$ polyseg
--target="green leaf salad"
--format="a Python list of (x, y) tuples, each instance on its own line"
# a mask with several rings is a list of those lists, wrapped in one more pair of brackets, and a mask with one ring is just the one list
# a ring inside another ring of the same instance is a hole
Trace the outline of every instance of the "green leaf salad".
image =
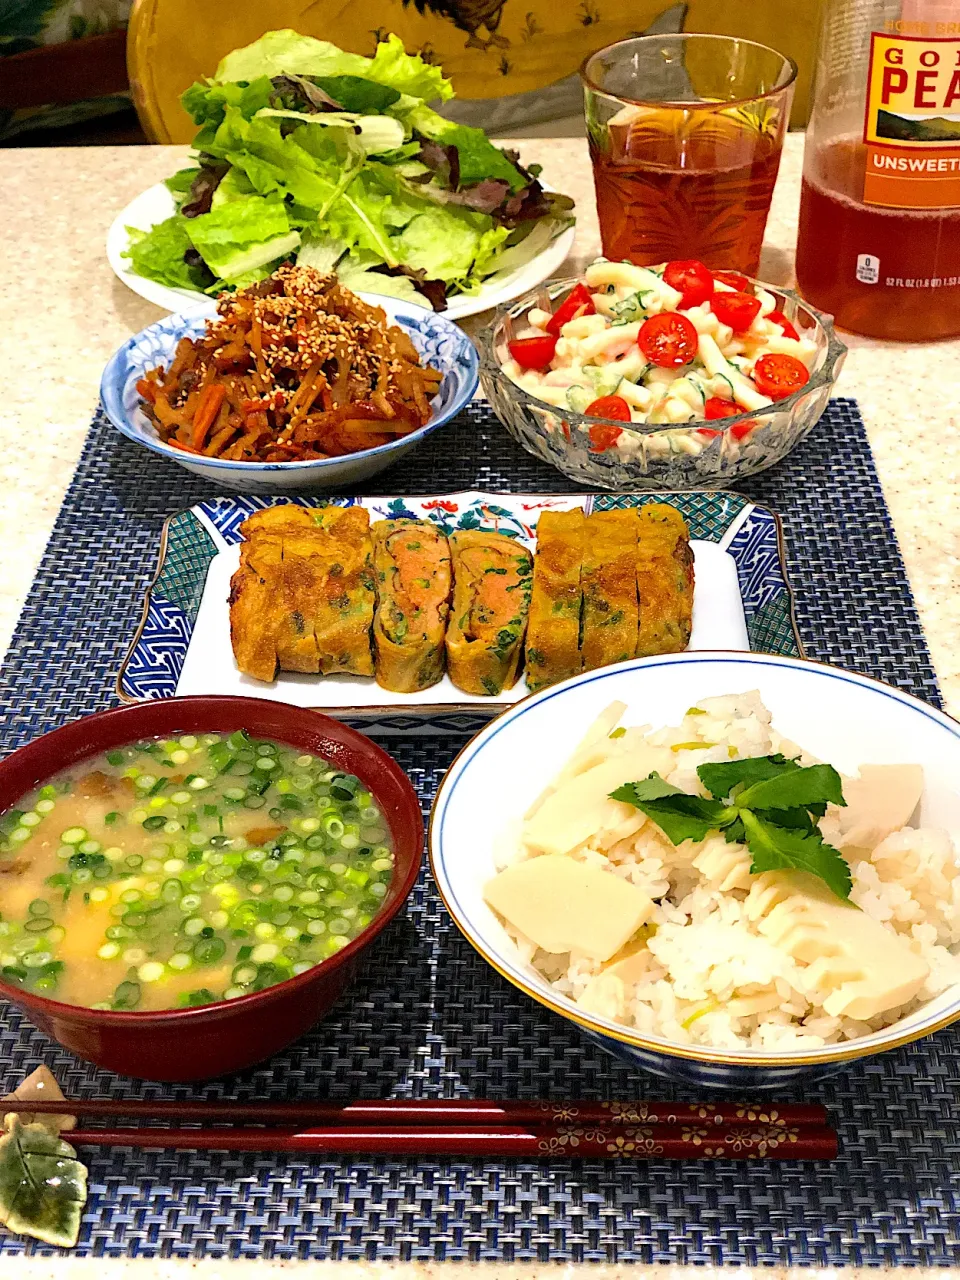
[(497, 148), (481, 130), (448, 122), (427, 104), (452, 98), (453, 89), (441, 70), (406, 52), (395, 34), (377, 46), (374, 58), (347, 53), (329, 43), (286, 30), (273, 32), (225, 57), (213, 78), (191, 85), (181, 100), (198, 129), (193, 163), (166, 181), (178, 212), (146, 232), (131, 228), (127, 256), (134, 272), (163, 284), (209, 292), (256, 283), (286, 259), (336, 273), (346, 286), (444, 307), (448, 293), (475, 293), (493, 273), (517, 270), (572, 222), (570, 198), (543, 190), (536, 167), (523, 168), (515, 154)]

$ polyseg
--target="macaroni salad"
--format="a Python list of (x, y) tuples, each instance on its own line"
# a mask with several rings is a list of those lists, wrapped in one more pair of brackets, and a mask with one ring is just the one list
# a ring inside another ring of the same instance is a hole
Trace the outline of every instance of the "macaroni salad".
[[(650, 268), (598, 259), (553, 313), (533, 306), (510, 344), (503, 371), (521, 388), (552, 405), (604, 420), (589, 430), (593, 449), (630, 448), (629, 423), (676, 425), (732, 417), (756, 411), (793, 394), (807, 383), (819, 348), (811, 338), (800, 336), (770, 293), (734, 272), (711, 272), (698, 260), (676, 261)], [(734, 439), (743, 439), (757, 424), (746, 419), (729, 427)], [(706, 438), (720, 433), (718, 428), (700, 428)]]

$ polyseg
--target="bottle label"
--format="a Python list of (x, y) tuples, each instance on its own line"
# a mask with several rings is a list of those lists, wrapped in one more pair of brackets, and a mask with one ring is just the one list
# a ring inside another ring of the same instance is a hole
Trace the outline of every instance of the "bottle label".
[(876, 32), (872, 33), (864, 137), (867, 154), (864, 183), (864, 203), (892, 207), (921, 209), (960, 206), (960, 39), (919, 37)]
[(855, 274), (858, 281), (867, 284), (878, 284), (880, 277), (879, 269), (881, 261), (875, 255), (867, 254), (858, 255)]

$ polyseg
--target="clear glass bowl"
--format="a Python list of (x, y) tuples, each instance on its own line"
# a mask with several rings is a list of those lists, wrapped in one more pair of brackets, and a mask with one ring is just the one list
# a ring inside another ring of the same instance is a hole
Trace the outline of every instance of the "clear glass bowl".
[(777, 299), (777, 306), (801, 334), (815, 340), (818, 354), (808, 383), (795, 394), (762, 409), (719, 420), (672, 424), (636, 424), (624, 430), (616, 445), (599, 451), (591, 441), (590, 428), (604, 422), (623, 429), (624, 423), (594, 418), (545, 403), (515, 384), (501, 368), (510, 342), (532, 305), (551, 310), (553, 301), (568, 292), (578, 279), (570, 278), (551, 283), (498, 311), (492, 323), (479, 334), (481, 388), (507, 431), (529, 452), (547, 462), (574, 481), (591, 487), (617, 491), (727, 488), (735, 480), (757, 474), (780, 462), (814, 427), (825, 410), (848, 350), (835, 336), (831, 317), (810, 307), (794, 291), (761, 285)]

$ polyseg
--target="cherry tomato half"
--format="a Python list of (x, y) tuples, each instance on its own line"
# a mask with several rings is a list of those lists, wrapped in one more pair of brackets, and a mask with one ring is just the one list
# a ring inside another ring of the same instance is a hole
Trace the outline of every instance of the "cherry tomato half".
[(663, 278), (665, 282), (682, 294), (680, 308), (684, 309), (698, 305), (707, 300), (714, 293), (714, 278), (703, 263), (698, 260), (674, 260), (666, 264)]
[[(746, 437), (753, 429), (755, 424), (751, 421), (747, 421), (741, 423), (735, 424), (728, 428), (729, 433), (732, 438), (739, 441)], [(700, 427), (698, 430), (700, 434), (709, 438), (713, 438), (723, 434), (721, 430), (707, 427)], [(729, 414), (725, 414), (720, 416), (730, 416)], [(710, 401), (706, 402), (709, 406)]]
[(714, 294), (711, 300), (711, 306), (714, 313), (721, 322), (737, 332), (743, 332), (748, 329), (759, 312), (761, 304), (758, 298), (743, 292), (720, 292)]
[(708, 420), (713, 420), (736, 416), (742, 412), (741, 408), (733, 402), (719, 397), (711, 397), (706, 400), (704, 408), (704, 417)]
[(620, 428), (611, 425), (599, 424), (590, 425), (588, 434), (590, 438), (590, 450), (594, 452), (602, 452), (614, 446), (622, 433)]
[(675, 368), (691, 362), (697, 354), (698, 344), (697, 330), (688, 318), (678, 313), (663, 312), (647, 318), (640, 329), (637, 340), (640, 349), (646, 359), (659, 367)]
[(595, 314), (596, 309), (589, 291), (583, 283), (577, 283), (551, 317), (546, 326), (547, 332), (555, 336), (559, 336), (563, 326), (578, 315), (588, 315)]
[(546, 367), (552, 359), (555, 353), (557, 342), (557, 337), (550, 335), (545, 335), (514, 340), (509, 343), (509, 350), (512, 357), (523, 369), (540, 369)]
[(778, 325), (782, 328), (786, 337), (796, 340), (800, 337), (794, 326), (781, 311), (775, 310), (768, 313), (765, 318)]
[(752, 287), (748, 278), (742, 274), (732, 271), (719, 271), (713, 273), (715, 280), (725, 284), (737, 291), (750, 293)]
[(762, 356), (755, 364), (753, 372), (753, 379), (759, 392), (774, 400), (782, 400), (794, 393), (809, 381), (809, 372), (800, 360), (788, 354), (773, 353)]
[(584, 411), (586, 416), (627, 422), (631, 422), (631, 412), (628, 402), (619, 395), (606, 395), (598, 398), (591, 402)]

